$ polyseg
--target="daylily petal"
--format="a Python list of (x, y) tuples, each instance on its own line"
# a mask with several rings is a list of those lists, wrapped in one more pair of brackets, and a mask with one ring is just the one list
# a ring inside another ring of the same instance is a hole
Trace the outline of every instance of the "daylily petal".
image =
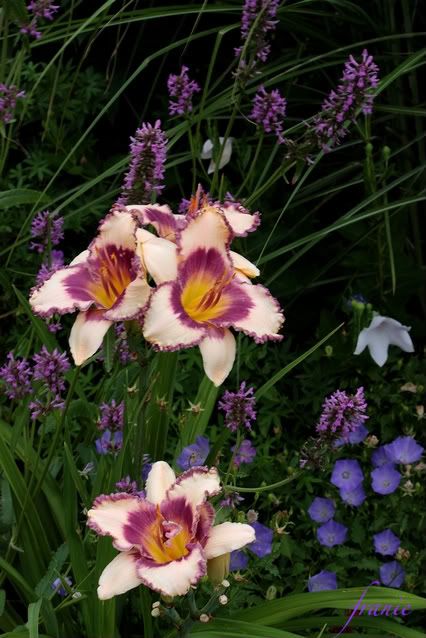
[(174, 280), (177, 275), (177, 252), (176, 245), (172, 242), (165, 239), (159, 238), (144, 229), (138, 229), (136, 233), (137, 243), (137, 253), (145, 267), (146, 271), (152, 276), (157, 285), (164, 282)]
[(96, 256), (97, 250), (112, 245), (117, 248), (129, 249), (134, 251), (135, 247), (135, 235), (137, 223), (133, 215), (128, 212), (124, 211), (113, 210), (103, 219), (99, 225), (99, 234), (92, 243), (89, 248), (91, 255)]
[(110, 326), (112, 325), (112, 321), (105, 319), (103, 310), (98, 310), (93, 308), (85, 312), (80, 312), (77, 317), (70, 332), (69, 341), (70, 348), (74, 361), (77, 366), (81, 365), (88, 359), (95, 354), (102, 344), (103, 339)]
[(159, 564), (149, 560), (142, 558), (137, 562), (137, 574), (144, 584), (163, 595), (172, 596), (185, 595), (191, 586), (197, 584), (202, 577), (206, 574), (206, 560), (202, 549), (198, 544), (191, 547), (189, 553), (183, 558), (164, 564)]
[(154, 504), (159, 504), (166, 496), (167, 492), (175, 482), (176, 478), (173, 470), (165, 461), (158, 461), (153, 464), (146, 481), (145, 491), (147, 500)]
[(213, 206), (209, 206), (202, 209), (196, 217), (189, 217), (187, 225), (180, 233), (177, 240), (178, 250), (181, 257), (186, 258), (195, 250), (203, 248), (208, 249), (215, 248), (227, 262), (231, 265), (228, 247), (231, 239), (231, 230), (223, 216), (219, 210)]
[(126, 206), (127, 210), (135, 212), (142, 225), (152, 225), (156, 230), (160, 237), (173, 241), (179, 226), (184, 219), (184, 215), (177, 215), (173, 213), (168, 205), (150, 204), (146, 205), (130, 205)]
[(195, 467), (183, 473), (177, 478), (175, 483), (169, 490), (167, 494), (167, 498), (178, 498), (184, 496), (188, 502), (192, 504), (194, 508), (201, 504), (209, 497), (219, 494), (221, 490), (218, 472), (215, 467), (210, 468), (206, 467)]
[(151, 293), (151, 289), (146, 280), (145, 277), (141, 276), (132, 281), (127, 287), (116, 303), (108, 310), (104, 311), (104, 317), (109, 320), (114, 321), (119, 321), (128, 320), (134, 318), (138, 313), (147, 303)]
[(173, 295), (175, 288), (174, 283), (164, 283), (157, 287), (152, 294), (150, 302), (144, 317), (143, 332), (145, 339), (153, 344), (160, 350), (175, 350), (184, 347), (190, 347), (198, 344), (205, 334), (205, 328), (191, 325), (194, 322), (184, 322), (181, 318), (175, 311), (175, 305), (173, 302)]
[(209, 331), (208, 335), (200, 342), (199, 347), (201, 352), (205, 374), (216, 386), (220, 386), (229, 374), (232, 369), (235, 358), (236, 350), (236, 343), (233, 334), (227, 329), (219, 330)]
[(242, 273), (247, 277), (252, 278), (259, 276), (260, 272), (257, 266), (241, 255), (231, 250), (230, 253), (231, 258), (234, 268)]
[(92, 297), (85, 287), (87, 280), (84, 264), (75, 264), (58, 270), (51, 275), (51, 277), (40, 286), (33, 289), (29, 302), (34, 312), (42, 316), (50, 316), (56, 313), (61, 314), (72, 312), (77, 309), (83, 310), (87, 310), (93, 302)]
[(266, 288), (261, 285), (253, 285), (243, 282), (240, 284), (251, 301), (252, 305), (247, 316), (232, 323), (234, 327), (253, 337), (256, 343), (262, 343), (268, 340), (281, 340), (283, 337), (277, 333), (284, 322), (284, 317), (278, 302), (269, 292)]
[(233, 231), (236, 236), (245, 236), (250, 232), (255, 231), (260, 224), (260, 216), (258, 212), (252, 214), (250, 213), (242, 207), (231, 203), (228, 203), (223, 205), (222, 209), (227, 220)]
[(207, 542), (204, 549), (208, 560), (241, 548), (255, 540), (255, 531), (250, 525), (239, 523), (226, 522), (211, 528)]
[(96, 531), (99, 535), (110, 536), (114, 539), (115, 548), (125, 551), (129, 550), (133, 547), (133, 543), (126, 538), (126, 533), (125, 528), (128, 523), (131, 515), (140, 511), (143, 507), (143, 500), (138, 497), (125, 493), (115, 493), (117, 494), (103, 495), (96, 498), (91, 509), (88, 512), (88, 526)]
[(137, 574), (137, 570), (136, 566), (138, 555), (131, 552), (122, 552), (115, 557), (105, 568), (102, 573), (99, 580), (99, 584), (97, 592), (99, 600), (106, 600), (118, 595), (126, 592), (142, 584), (143, 584)]
[(86, 262), (90, 255), (90, 250), (86, 249), (80, 253), (71, 261), (69, 265), (71, 266)]

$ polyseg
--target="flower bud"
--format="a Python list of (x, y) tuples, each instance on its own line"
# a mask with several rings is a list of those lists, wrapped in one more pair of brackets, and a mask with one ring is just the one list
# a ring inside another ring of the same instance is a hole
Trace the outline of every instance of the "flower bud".
[(214, 558), (207, 561), (207, 573), (208, 577), (212, 583), (216, 586), (222, 583), (223, 580), (225, 579), (229, 572), (230, 558), (230, 553), (227, 553)]
[(151, 615), (153, 617), (159, 617), (161, 613), (159, 608), (157, 607), (153, 609), (152, 608)]
[(224, 588), (226, 588), (230, 587), (230, 582), (227, 580), (223, 580), (221, 584)]
[(199, 618), (199, 621), (205, 623), (209, 622), (210, 618), (211, 617), (207, 614), (201, 614)]
[(153, 609), (156, 608), (160, 607), (161, 604), (160, 601), (157, 601), (153, 603), (152, 606)]
[(272, 586), (269, 586), (266, 592), (265, 597), (268, 600), (273, 600), (276, 598), (277, 594), (277, 589), (274, 585), (270, 585)]
[(247, 512), (247, 522), (249, 523), (253, 523), (257, 521), (258, 519), (258, 514), (255, 510), (251, 509)]
[(226, 605), (228, 602), (228, 597), (225, 595), (221, 595), (218, 600), (221, 605)]

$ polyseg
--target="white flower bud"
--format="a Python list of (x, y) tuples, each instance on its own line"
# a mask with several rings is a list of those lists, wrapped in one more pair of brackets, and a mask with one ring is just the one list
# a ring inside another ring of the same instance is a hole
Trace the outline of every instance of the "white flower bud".
[(160, 601), (157, 601), (153, 603), (152, 606), (153, 609), (156, 608), (160, 607), (161, 604)]
[(155, 617), (159, 617), (161, 612), (160, 613), (160, 609), (157, 607), (151, 610), (151, 616)]
[(228, 602), (228, 597), (225, 595), (221, 595), (218, 600), (221, 605), (226, 605)]
[(210, 620), (210, 616), (207, 614), (201, 614), (199, 618), (199, 621), (205, 623), (209, 622)]
[(230, 586), (230, 582), (226, 579), (222, 581), (221, 585), (226, 588), (228, 588)]

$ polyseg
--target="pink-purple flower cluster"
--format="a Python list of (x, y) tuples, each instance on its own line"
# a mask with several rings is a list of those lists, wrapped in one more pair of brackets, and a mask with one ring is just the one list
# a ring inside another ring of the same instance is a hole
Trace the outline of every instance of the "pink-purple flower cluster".
[(118, 356), (119, 360), (122, 365), (125, 365), (136, 359), (137, 355), (131, 351), (127, 338), (127, 334), (126, 329), (124, 323), (116, 323), (114, 327), (116, 339), (115, 344), (115, 350)]
[(42, 35), (38, 28), (38, 22), (41, 20), (47, 20), (52, 21), (56, 13), (59, 9), (59, 5), (55, 5), (52, 0), (32, 0), (27, 6), (28, 11), (32, 16), (30, 23), (22, 24), (20, 28), (20, 32), (36, 39), (40, 39)]
[(0, 83), (0, 121), (5, 124), (9, 123), (13, 120), (14, 112), (16, 108), (18, 99), (22, 99), (26, 97), (25, 91), (19, 89), (14, 85), (7, 85), (3, 83)]
[(47, 249), (50, 239), (50, 246), (57, 246), (64, 237), (63, 227), (64, 221), (63, 217), (58, 217), (56, 213), (51, 213), (47, 210), (46, 210), (37, 214), (32, 221), (30, 234), (32, 238), (37, 240), (30, 243), (30, 249), (42, 253)]
[(6, 395), (10, 400), (21, 399), (31, 394), (32, 392), (32, 387), (31, 382), (33, 374), (31, 367), (27, 359), (23, 358), (16, 358), (12, 352), (9, 352), (7, 356), (7, 362), (0, 369), (0, 378), (5, 385), (4, 391)]
[(323, 403), (321, 416), (316, 428), (318, 434), (329, 439), (340, 438), (348, 440), (350, 433), (356, 431), (359, 426), (369, 417), (366, 414), (367, 405), (364, 394), (364, 390), (360, 386), (354, 395), (349, 395), (344, 391), (337, 390), (330, 396)]
[(150, 203), (152, 195), (161, 193), (164, 187), (163, 183), (165, 167), (167, 138), (161, 127), (161, 123), (158, 119), (154, 125), (145, 122), (136, 132), (135, 136), (131, 138), (130, 151), (131, 156), (129, 170), (124, 179), (123, 192), (117, 203), (123, 205)]
[(196, 81), (190, 79), (188, 75), (188, 67), (182, 65), (180, 75), (170, 74), (168, 78), (167, 85), (170, 97), (169, 104), (169, 115), (184, 115), (188, 113), (192, 110), (192, 100), (193, 94), (202, 90)]
[(219, 409), (224, 412), (225, 422), (225, 426), (232, 431), (237, 431), (240, 427), (244, 427), (251, 431), (252, 429), (252, 424), (256, 419), (256, 413), (255, 409), (256, 401), (253, 387), (246, 388), (246, 382), (242, 381), (238, 392), (234, 392), (226, 391), (222, 397), (218, 404)]
[(283, 130), (283, 122), (286, 112), (286, 99), (280, 95), (279, 90), (275, 89), (268, 93), (262, 84), (258, 89), (253, 101), (253, 106), (249, 117), (261, 127), (267, 133), (274, 133), (277, 137), (280, 144), (285, 142), (282, 134)]
[[(276, 17), (279, 4), (279, 0), (245, 0), (241, 20), (241, 38), (244, 43), (249, 39), (247, 50), (248, 56), (251, 60), (251, 67), (250, 71), (252, 71), (258, 61), (265, 62), (268, 58), (272, 47), (268, 41), (269, 34), (274, 31), (278, 22)], [(235, 55), (240, 56), (245, 47), (241, 46), (235, 49)]]
[(47, 261), (43, 262), (37, 274), (36, 279), (36, 285), (40, 285), (46, 281), (53, 273), (64, 266), (64, 255), (63, 251), (52, 249), (50, 256), (50, 263)]
[(56, 409), (63, 410), (65, 403), (62, 394), (65, 389), (65, 381), (64, 376), (70, 368), (70, 363), (66, 353), (61, 353), (55, 348), (51, 353), (44, 345), (40, 352), (33, 357), (34, 364), (33, 373), (33, 380), (41, 382), (41, 386), (38, 390), (38, 395), (36, 399), (30, 403), (31, 418), (35, 420), (46, 416)]
[(359, 63), (351, 54), (345, 65), (342, 78), (336, 90), (332, 90), (322, 106), (322, 112), (314, 118), (314, 130), (319, 147), (326, 151), (340, 143), (347, 133), (345, 122), (354, 120), (359, 109), (366, 115), (371, 113), (374, 99), (374, 90), (378, 85), (378, 76), (379, 68), (375, 63), (372, 57), (365, 48), (362, 53), (361, 61)]
[(105, 455), (111, 453), (116, 453), (122, 448), (123, 438), (124, 416), (124, 402), (117, 403), (114, 399), (109, 403), (104, 403), (100, 405), (100, 416), (98, 422), (98, 429), (102, 431), (101, 437), (95, 441), (95, 446), (98, 454)]

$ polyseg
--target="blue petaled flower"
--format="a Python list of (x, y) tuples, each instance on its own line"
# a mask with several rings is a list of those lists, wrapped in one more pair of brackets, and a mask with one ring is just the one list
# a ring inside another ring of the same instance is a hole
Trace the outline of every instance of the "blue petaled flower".
[(308, 510), (309, 515), (312, 520), (316, 522), (324, 523), (330, 520), (334, 516), (335, 510), (335, 504), (331, 499), (319, 497), (315, 497)]
[(229, 570), (232, 572), (233, 571), (245, 570), (248, 565), (248, 556), (241, 550), (236, 550), (231, 553)]
[(333, 590), (337, 589), (337, 580), (336, 573), (324, 570), (323, 570), (317, 574), (310, 577), (308, 581), (308, 588), (309, 592), (326, 591)]
[(389, 528), (383, 531), (374, 535), (373, 538), (375, 550), (376, 552), (385, 556), (394, 556), (396, 553), (400, 545), (400, 540)]
[(231, 449), (234, 454), (234, 458), (233, 463), (238, 467), (242, 464), (248, 464), (252, 463), (256, 455), (256, 448), (252, 444), (250, 440), (244, 439), (237, 448), (237, 446), (233, 446)]
[(359, 484), (356, 488), (349, 490), (342, 488), (340, 490), (340, 496), (343, 501), (348, 504), (354, 507), (359, 507), (363, 503), (366, 498), (366, 495), (363, 488), (362, 484)]
[(383, 495), (391, 494), (398, 488), (401, 478), (401, 474), (396, 470), (392, 464), (387, 464), (377, 468), (371, 472), (372, 482), (372, 489), (377, 493)]
[(102, 455), (106, 455), (110, 453), (117, 453), (122, 447), (123, 439), (123, 435), (122, 431), (116, 431), (112, 432), (109, 430), (105, 430), (100, 438), (95, 441), (95, 445), (97, 453)]
[(326, 523), (317, 529), (317, 537), (321, 545), (328, 547), (334, 547), (332, 546), (343, 544), (346, 540), (348, 528), (342, 524), (339, 523), (333, 520), (331, 520)]
[(393, 562), (386, 563), (381, 566), (379, 571), (380, 575), (380, 579), (383, 584), (387, 586), (392, 587), (399, 588), (404, 581), (405, 577), (405, 572), (403, 568), (398, 561), (391, 561)]
[(64, 580), (70, 589), (72, 585), (72, 581), (70, 578), (66, 577), (62, 577), (62, 579), (60, 578), (56, 578), (51, 584), (51, 589), (61, 597), (65, 597), (68, 596), (68, 592), (65, 588), (63, 584)]
[(336, 461), (332, 471), (331, 483), (340, 488), (347, 490), (354, 490), (363, 480), (363, 473), (358, 461), (345, 459)]
[(261, 558), (271, 553), (272, 549), (273, 533), (272, 529), (256, 521), (251, 524), (251, 527), (255, 530), (256, 536), (256, 540), (248, 545), (247, 548), (257, 556)]
[(371, 457), (371, 462), (374, 467), (380, 467), (390, 463), (390, 460), (387, 454), (386, 450), (386, 446), (382, 445), (373, 451)]
[(423, 453), (424, 448), (416, 442), (414, 438), (410, 436), (400, 436), (391, 443), (385, 446), (386, 454), (389, 460), (394, 463), (407, 464), (413, 463), (419, 461)]
[(210, 451), (210, 447), (208, 438), (201, 436), (197, 436), (196, 442), (184, 448), (176, 461), (177, 466), (182, 470), (188, 470), (192, 467), (203, 465)]

